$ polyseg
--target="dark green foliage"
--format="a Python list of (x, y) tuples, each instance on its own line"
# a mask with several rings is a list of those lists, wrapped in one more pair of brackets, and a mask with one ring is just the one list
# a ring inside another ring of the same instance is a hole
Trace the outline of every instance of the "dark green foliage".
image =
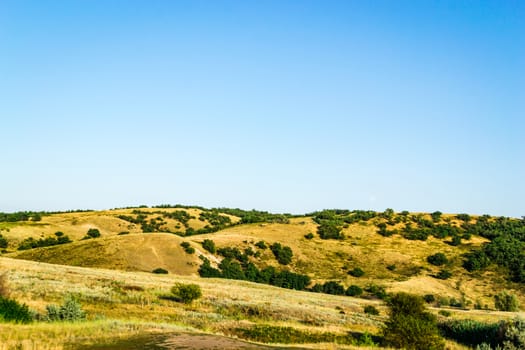
[(443, 269), (445, 270), (441, 270), (434, 276), (439, 279), (445, 280), (451, 277), (452, 275), (452, 274), (449, 270)]
[(86, 238), (97, 238), (101, 236), (100, 231), (98, 229), (94, 228), (91, 228), (87, 231)]
[(0, 234), (0, 248), (4, 248), (4, 249), (8, 247), (8, 243), (7, 239)]
[(519, 311), (519, 301), (516, 295), (506, 291), (502, 291), (494, 296), (495, 304), (496, 309), (503, 311), (510, 311), (512, 312)]
[(448, 263), (448, 259), (446, 257), (443, 253), (436, 253), (436, 254), (428, 256), (427, 259), (427, 261), (431, 264), (436, 266), (440, 266), (445, 264)]
[(458, 220), (461, 220), (465, 222), (466, 223), (468, 223), (471, 219), (470, 215), (463, 213), (461, 214), (457, 214), (456, 217)]
[(293, 255), (293, 253), (290, 247), (286, 246), (282, 246), (281, 244), (276, 242), (270, 246), (270, 248), (278, 262), (283, 265), (287, 265), (291, 263)]
[(242, 268), (240, 264), (236, 261), (234, 261), (229, 258), (224, 258), (219, 265), (220, 270), (222, 271), (221, 276), (221, 277), (229, 279), (234, 279), (243, 280), (247, 279)]
[(498, 337), (498, 331), (500, 327), (500, 323), (488, 323), (467, 319), (462, 320), (448, 320), (439, 324), (439, 329), (442, 335), (447, 338), (468, 346), (475, 346), (484, 342), (492, 345), (496, 345)]
[(363, 292), (362, 288), (356, 285), (352, 285), (350, 286), (349, 286), (345, 293), (348, 296), (358, 296), (362, 294)]
[(202, 292), (200, 286), (196, 284), (186, 284), (178, 283), (173, 286), (171, 290), (172, 295), (176, 298), (183, 303), (188, 304), (198, 299), (202, 296)]
[(441, 220), (442, 212), (438, 211), (436, 211), (430, 214), (432, 219), (435, 223), (440, 221)]
[(202, 277), (206, 277), (210, 278), (217, 277), (222, 277), (221, 271), (211, 266), (210, 261), (202, 255), (198, 257), (203, 261), (198, 270), (199, 275)]
[(386, 268), (390, 271), (395, 271), (396, 269), (396, 265), (394, 264), (390, 264), (389, 266), (388, 264)]
[(202, 243), (202, 247), (209, 252), (213, 254), (216, 252), (216, 247), (214, 241), (209, 239), (205, 239)]
[(23, 240), (18, 247), (18, 250), (25, 250), (42, 247), (47, 247), (52, 246), (69, 243), (71, 242), (70, 238), (66, 235), (58, 235), (60, 236), (52, 237), (41, 238), (37, 240), (33, 239), (35, 238), (30, 237)]
[(257, 241), (259, 242), (255, 243), (255, 246), (259, 248), (264, 250), (265, 248), (266, 250), (267, 246), (265, 242), (261, 240), (262, 241)]
[(427, 294), (423, 296), (423, 300), (424, 299), (426, 303), (431, 303), (435, 302), (436, 299), (435, 298), (433, 294)]
[(445, 317), (449, 317), (453, 314), (450, 311), (446, 310), (439, 310), (438, 313), (443, 316)]
[(309, 233), (305, 235), (304, 234), (304, 238), (308, 239), (309, 240), (313, 239), (314, 237), (313, 233), (309, 232), (311, 233)]
[(0, 222), (7, 222), (32, 221), (40, 221), (42, 216), (47, 214), (49, 213), (42, 212), (38, 212), (22, 211), (24, 212), (6, 213), (0, 212)]
[(366, 314), (373, 315), (379, 315), (379, 310), (377, 308), (372, 305), (368, 305), (364, 307), (364, 311)]
[(191, 246), (189, 242), (183, 241), (185, 242), (181, 242), (180, 246), (182, 247), (187, 254), (193, 254), (195, 253), (195, 249)]
[(463, 264), (463, 267), (470, 272), (484, 269), (490, 265), (490, 258), (486, 254), (484, 250), (476, 250), (465, 255), (466, 259)]
[(384, 286), (374, 285), (376, 284), (370, 284), (365, 288), (365, 292), (366, 291), (372, 295), (380, 299), (385, 299), (387, 296), (386, 290)]
[(452, 246), (457, 246), (461, 244), (461, 240), (462, 238), (461, 236), (456, 234), (452, 236), (452, 240), (447, 243), (451, 245)]
[(365, 273), (361, 268), (357, 267), (354, 268), (347, 273), (354, 277), (362, 277)]
[(52, 304), (46, 306), (47, 313), (47, 317), (46, 317), (48, 321), (71, 321), (69, 322), (81, 321), (85, 319), (85, 313), (82, 309), (81, 305), (72, 295), (68, 295), (61, 306), (57, 306)]
[(323, 284), (323, 293), (337, 295), (345, 295), (345, 287), (340, 284), (334, 281), (328, 281)]
[(326, 221), (324, 221), (320, 223), (318, 227), (317, 232), (322, 239), (343, 239), (344, 237), (342, 233), (342, 226), (341, 226), (334, 222)]
[(310, 282), (310, 278), (308, 276), (294, 273), (287, 271), (282, 271), (274, 274), (270, 279), (270, 284), (278, 287), (290, 289), (301, 290), (305, 290), (307, 286), (308, 286)]
[(289, 218), (292, 215), (286, 214), (274, 214), (263, 211), (259, 211), (255, 210), (248, 211), (236, 208), (235, 209), (227, 208), (218, 208), (212, 209), (222, 213), (240, 217), (240, 224), (261, 223), (265, 222), (270, 223), (282, 223), (286, 224), (289, 223)]
[(398, 293), (393, 295), (389, 298), (387, 303), (390, 308), (389, 319), (385, 324), (383, 331), (385, 344), (391, 346), (398, 348), (404, 348), (408, 350), (417, 350), (421, 349), (436, 350), (444, 349), (444, 342), (439, 336), (436, 319), (433, 315), (426, 311), (424, 304), (424, 300), (420, 297), (404, 293)]
[(32, 322), (32, 318), (31, 313), (28, 308), (26, 304), (20, 304), (15, 300), (7, 298), (0, 296), (0, 322), (28, 323)]
[(219, 230), (231, 225), (231, 218), (225, 215), (221, 215), (218, 210), (214, 209), (210, 211), (204, 211), (200, 213), (199, 218), (201, 220), (207, 220), (213, 229), (218, 231)]
[(164, 269), (159, 267), (159, 268), (154, 269), (152, 272), (152, 273), (157, 274), (168, 274), (168, 271)]
[(396, 232), (392, 230), (387, 230), (387, 226), (386, 223), (380, 223), (378, 224), (377, 225), (378, 229), (377, 233), (385, 237), (393, 236), (392, 235)]

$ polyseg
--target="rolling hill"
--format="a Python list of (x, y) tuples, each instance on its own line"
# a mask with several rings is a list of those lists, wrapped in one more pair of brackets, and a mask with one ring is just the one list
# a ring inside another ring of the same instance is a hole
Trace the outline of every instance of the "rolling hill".
[[(385, 314), (377, 291), (395, 292), (402, 291), (420, 295), (432, 295), (436, 309), (453, 306), (452, 313), (458, 318), (471, 317), (491, 321), (515, 316), (494, 310), (494, 295), (505, 290), (511, 291), (524, 304), (525, 290), (517, 275), (492, 257), (492, 263), (478, 269), (465, 269), (465, 263), (474, 252), (482, 252), (502, 235), (490, 236), (499, 229), (511, 227), (510, 232), (517, 235), (525, 225), (518, 219), (470, 216), (465, 214), (411, 213), (329, 210), (298, 216), (232, 209), (207, 209), (198, 207), (162, 206), (154, 208), (132, 208), (97, 211), (27, 214), (24, 220), (3, 220), (0, 224), (0, 233), (7, 243), (2, 252), (2, 265), (8, 266), (10, 282), (25, 291), (18, 296), (37, 310), (42, 308), (44, 302), (53, 301), (68, 290), (78, 290), (78, 285), (67, 286), (59, 293), (46, 288), (42, 297), (28, 287), (31, 274), (38, 270), (44, 285), (69, 271), (78, 271), (89, 283), (98, 288), (110, 288), (111, 279), (125, 285), (135, 280), (143, 290), (139, 293), (149, 306), (163, 288), (174, 281), (188, 279), (204, 286), (206, 300), (196, 308), (202, 312), (211, 308), (222, 308), (217, 313), (222, 320), (210, 321), (195, 328), (231, 335), (227, 330), (233, 313), (237, 314), (234, 324), (245, 319), (256, 324), (266, 319), (269, 323), (302, 328), (309, 327), (341, 333), (352, 331), (377, 333)], [(233, 264), (239, 274), (235, 279), (250, 279), (246, 267), (250, 265), (256, 275), (271, 270), (276, 277), (281, 271), (308, 278), (308, 287), (287, 286), (292, 289), (310, 289), (326, 293), (296, 291), (250, 282), (200, 278), (201, 267), (207, 260), (211, 269), (225, 277)], [(248, 295), (261, 290), (276, 296), (259, 296), (267, 305), (241, 301), (223, 305), (222, 298), (237, 299), (239, 294)], [(295, 306), (305, 309), (296, 313), (310, 315), (281, 320), (273, 314), (274, 298), (279, 299), (286, 295), (287, 304), (279, 305), (280, 311), (293, 316)], [(330, 295), (339, 293), (327, 290), (326, 285), (344, 287), (356, 286), (364, 290), (361, 298)], [(122, 311), (109, 311), (94, 300), (84, 298), (90, 311), (122, 319)], [(312, 311), (326, 306), (345, 315), (351, 310), (355, 322), (343, 317), (321, 316)], [(291, 250), (291, 262), (281, 263), (275, 250), (276, 244)], [(193, 323), (185, 316), (180, 319), (173, 315), (163, 301), (161, 314), (169, 314), (164, 321), (171, 323), (174, 317), (185, 325)], [(362, 307), (371, 303), (382, 310), (378, 317), (363, 314)], [(22, 250), (18, 249), (28, 238), (45, 246)], [(429, 257), (441, 252), (447, 260), (441, 265), (433, 263)], [(126, 317), (141, 313), (135, 306), (124, 306)], [(97, 229), (101, 237), (85, 239), (89, 229)], [(157, 268), (165, 269), (170, 274), (160, 277), (150, 272)], [(57, 237), (67, 237), (73, 242), (57, 244)], [(107, 282), (97, 283), (98, 274), (107, 274)], [(213, 242), (215, 249), (206, 249), (204, 241)], [(34, 271), (19, 278), (20, 270)], [(69, 266), (83, 266), (84, 270), (73, 270)], [(36, 265), (22, 260), (53, 264)], [(154, 316), (148, 317), (151, 322), (161, 321)], [(302, 299), (300, 306), (292, 300)]]

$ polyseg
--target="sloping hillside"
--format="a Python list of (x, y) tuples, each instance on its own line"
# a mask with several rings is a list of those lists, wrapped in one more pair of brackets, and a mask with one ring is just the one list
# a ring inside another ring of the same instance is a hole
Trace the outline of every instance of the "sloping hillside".
[(184, 240), (180, 237), (172, 234), (158, 233), (133, 234), (118, 236), (113, 236), (81, 241), (49, 247), (26, 250), (9, 255), (24, 260), (32, 260), (56, 264), (89, 267), (98, 267), (130, 271), (145, 271), (150, 272), (158, 267), (179, 275), (188, 275), (196, 273), (200, 261), (195, 254), (187, 254), (179, 244)]

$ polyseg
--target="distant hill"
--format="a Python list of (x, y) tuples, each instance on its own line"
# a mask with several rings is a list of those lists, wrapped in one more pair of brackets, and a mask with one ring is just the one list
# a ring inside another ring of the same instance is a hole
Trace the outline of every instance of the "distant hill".
[[(484, 247), (502, 235), (508, 235), (518, 242), (523, 242), (525, 222), (519, 219), (471, 216), (466, 214), (419, 213), (395, 212), (389, 209), (384, 212), (337, 210), (325, 210), (302, 216), (223, 208), (215, 209), (180, 206), (162, 206), (153, 208), (136, 208), (58, 213), (39, 213), (36, 221), (30, 212), (17, 221), (4, 219), (0, 224), (0, 233), (8, 243), (3, 251), (5, 256), (58, 264), (107, 268), (132, 271), (151, 271), (157, 267), (179, 275), (197, 275), (204, 258), (209, 261), (211, 267), (220, 270), (219, 264), (224, 258), (224, 249), (236, 248), (238, 256), (229, 256), (230, 260), (241, 265), (251, 263), (258, 269), (272, 267), (279, 271), (287, 271), (306, 276), (311, 280), (310, 287), (333, 281), (345, 287), (356, 285), (364, 289), (374, 285), (385, 287), (387, 291), (408, 291), (420, 294), (434, 294), (451, 299), (464, 306), (493, 307), (493, 293), (505, 289), (513, 289), (524, 302), (523, 284), (518, 276), (496, 259), (482, 268), (469, 270), (464, 267), (469, 256), (484, 251)], [(60, 232), (74, 242), (24, 250), (16, 250), (28, 237), (36, 241), (54, 237), (55, 232)], [(269, 247), (277, 243), (292, 250), (291, 262), (286, 265), (280, 264)], [(437, 267), (428, 259), (437, 253), (443, 254), (447, 261)], [(212, 240), (218, 251), (212, 253), (201, 247), (204, 240)], [(85, 239), (88, 229), (98, 229), (100, 238)], [(196, 251), (189, 255), (181, 245), (185, 241)], [(258, 245), (261, 241), (268, 247), (262, 250)]]

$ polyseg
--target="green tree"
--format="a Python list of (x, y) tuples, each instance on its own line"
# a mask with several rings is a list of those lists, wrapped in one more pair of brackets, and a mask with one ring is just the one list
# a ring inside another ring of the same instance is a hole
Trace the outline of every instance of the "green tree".
[(422, 349), (435, 350), (441, 350), (445, 348), (443, 340), (439, 335), (436, 318), (426, 310), (424, 300), (420, 297), (406, 293), (399, 293), (391, 295), (387, 303), (390, 308), (388, 321), (385, 324), (383, 331), (385, 345), (410, 350), (418, 350)]
[(208, 251), (213, 254), (216, 252), (216, 247), (214, 241), (209, 239), (205, 239), (202, 243), (202, 247)]
[(171, 290), (173, 296), (182, 302), (188, 304), (201, 297), (202, 293), (200, 286), (196, 284), (186, 284), (178, 283), (173, 286)]
[(100, 231), (98, 229), (94, 228), (90, 228), (87, 232), (86, 237), (89, 238), (97, 238), (101, 236)]
[(513, 294), (507, 291), (502, 291), (494, 296), (495, 304), (496, 309), (503, 311), (519, 311), (519, 306), (520, 306), (518, 298)]
[(436, 266), (440, 266), (445, 264), (448, 263), (448, 259), (446, 257), (443, 253), (436, 253), (436, 254), (428, 256), (427, 259), (427, 261), (431, 264)]

